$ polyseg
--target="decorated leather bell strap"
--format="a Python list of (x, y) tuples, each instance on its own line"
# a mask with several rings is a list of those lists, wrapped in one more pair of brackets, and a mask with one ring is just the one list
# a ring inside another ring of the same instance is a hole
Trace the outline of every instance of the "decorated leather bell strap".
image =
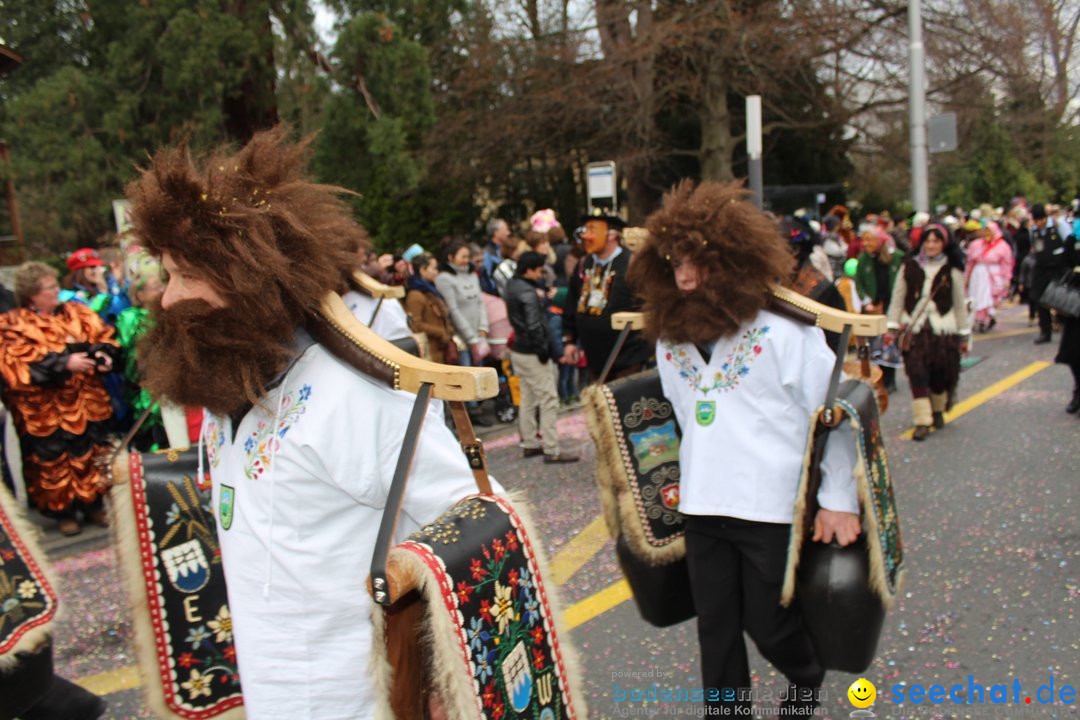
[(44, 556), (33, 542), (33, 536), (18, 514), (17, 503), (4, 486), (0, 484), (0, 662), (20, 651), (35, 651), (46, 638), (57, 611), (58, 598), (46, 575)]
[(479, 720), (505, 720), (510, 717), (568, 720), (584, 719), (587, 713), (575, 699), (574, 675), (568, 670), (567, 655), (572, 651), (561, 644), (553, 606), (547, 592), (541, 561), (520, 515), (505, 498), (479, 495), (463, 499), (436, 520), (415, 533), (394, 549), (395, 556), (403, 556), (428, 578), (421, 586), (429, 602), (427, 631), (431, 639), (432, 665), (441, 668), (440, 691), (448, 702), (466, 711), (457, 716)]
[(481, 442), (476, 436), (464, 402), (460, 401), (448, 401), (452, 418), (462, 447), (474, 476), (478, 490), (481, 494), (492, 494), (492, 489), (486, 463), (486, 455)]
[(237, 720), (243, 717), (243, 703), (235, 645), (217, 529), (218, 516), (225, 508), (214, 508), (209, 478), (199, 477), (197, 449), (149, 454), (129, 453), (126, 482), (117, 483), (111, 490), (117, 543), (129, 596), (135, 608), (135, 633), (148, 703), (157, 717), (194, 720)]

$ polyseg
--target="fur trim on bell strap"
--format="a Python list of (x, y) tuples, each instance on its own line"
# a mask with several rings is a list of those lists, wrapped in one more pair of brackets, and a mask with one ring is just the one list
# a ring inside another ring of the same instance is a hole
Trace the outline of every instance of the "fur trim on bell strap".
[(109, 494), (110, 526), (114, 547), (118, 557), (120, 573), (125, 585), (132, 612), (136, 658), (146, 705), (159, 717), (168, 718), (175, 717), (168, 708), (159, 674), (155, 635), (151, 621), (149, 600), (146, 593), (142, 559), (139, 547), (139, 533), (137, 525), (130, 473), (130, 456), (127, 450), (122, 450), (115, 455), (110, 466), (112, 485)]
[[(416, 552), (396, 548), (391, 551), (391, 559), (418, 579), (418, 590), (427, 605), (425, 630), (421, 641), (429, 657), (436, 691), (442, 700), (449, 720), (474, 720), (483, 716), (480, 691), (469, 670), (468, 659), (470, 652), (464, 629), (451, 619), (451, 611), (460, 617), (460, 611), (449, 609), (445, 598), (455, 590), (440, 586), (441, 579)], [(523, 502), (515, 501), (512, 506), (504, 497), (473, 495), (461, 500), (478, 497), (497, 503), (506, 510), (513, 525), (521, 530), (542, 607), (546, 608), (544, 626), (559, 657), (554, 658), (564, 685), (562, 689), (571, 706), (565, 720), (586, 720), (588, 713), (583, 694), (583, 683), (578, 660), (562, 618), (563, 606), (553, 585), (544, 582), (543, 578), (550, 577), (547, 559), (541, 547), (530, 539), (538, 537)], [(386, 656), (385, 637), (385, 614), (381, 606), (373, 605), (374, 644), (371, 663), (377, 690), (376, 717), (380, 720), (395, 720), (388, 702), (393, 670)], [(440, 566), (442, 561), (432, 557)]]
[[(898, 570), (894, 588), (890, 590), (885, 568), (884, 551), (881, 545), (878, 520), (874, 507), (868, 472), (868, 465), (860, 435), (860, 422), (854, 408), (841, 399), (837, 403), (845, 407), (845, 420), (854, 430), (857, 456), (853, 471), (857, 486), (857, 492), (866, 536), (871, 589), (880, 597), (885, 608), (890, 610), (897, 595), (901, 592), (906, 572), (902, 564)], [(808, 497), (808, 489), (811, 459), (814, 445), (814, 431), (825, 407), (820, 407), (811, 418), (803, 463), (803, 469), (796, 498), (780, 605), (789, 606), (795, 595), (796, 575), (801, 556), (802, 545), (809, 529), (803, 526)]]
[(36, 653), (50, 641), (53, 624), (58, 616), (58, 598), (55, 591), (56, 583), (46, 555), (38, 543), (39, 530), (27, 520), (22, 509), (4, 486), (0, 485), (0, 532), (11, 536), (17, 550), (36, 577), (40, 587), (45, 592), (51, 607), (46, 613), (25, 627), (15, 631), (14, 642), (0, 652), (0, 673), (14, 668), (19, 662), (17, 653)]
[(587, 427), (596, 447), (598, 456), (595, 466), (595, 473), (604, 519), (611, 537), (615, 539), (621, 532), (620, 526), (618, 500), (620, 489), (625, 487), (625, 483), (619, 483), (612, 477), (612, 473), (622, 469), (621, 462), (617, 452), (617, 441), (614, 430), (614, 418), (609, 408), (606, 396), (598, 385), (591, 385), (584, 390), (581, 395)]
[(582, 394), (587, 426), (597, 449), (596, 478), (605, 520), (612, 537), (622, 534), (635, 555), (651, 565), (665, 565), (685, 557), (685, 537), (681, 534), (675, 539), (659, 543), (650, 538), (644, 523), (642, 502), (630, 474), (634, 469), (626, 441), (616, 430), (620, 421), (615, 406), (615, 400), (608, 387), (594, 385), (586, 389)]

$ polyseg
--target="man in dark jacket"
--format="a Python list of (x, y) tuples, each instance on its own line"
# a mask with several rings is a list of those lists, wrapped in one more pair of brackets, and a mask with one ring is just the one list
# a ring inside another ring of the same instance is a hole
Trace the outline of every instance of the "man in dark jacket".
[[(510, 351), (514, 372), (520, 378), (521, 398), (519, 425), (523, 455), (527, 457), (543, 454), (546, 463), (576, 462), (578, 456), (560, 452), (556, 424), (559, 404), (554, 365), (551, 363), (549, 326), (541, 297), (543, 293), (540, 283), (546, 258), (537, 252), (526, 252), (519, 258), (514, 277), (507, 284), (504, 297), (507, 306), (508, 318), (514, 331), (514, 339)], [(537, 410), (541, 439), (537, 438)]]
[[(1068, 242), (1059, 232), (1056, 223), (1048, 219), (1045, 207), (1041, 204), (1035, 204), (1032, 209), (1033, 227), (1031, 231), (1031, 250), (1035, 256), (1034, 281), (1030, 291), (1037, 302), (1042, 295), (1050, 281), (1061, 276), (1068, 265), (1069, 252), (1067, 246), (1071, 241), (1071, 235)], [(1052, 328), (1051, 310), (1039, 305), (1038, 312), (1039, 334), (1034, 344), (1042, 344), (1051, 342)]]
[[(564, 363), (577, 363), (579, 350), (585, 350), (588, 369), (595, 379), (600, 375), (620, 332), (611, 327), (611, 317), (614, 312), (639, 310), (639, 306), (626, 279), (631, 254), (620, 245), (620, 232), (625, 224), (618, 216), (598, 214), (584, 218), (586, 230), (582, 236), (584, 248), (588, 256), (581, 262), (581, 268), (570, 280), (563, 320)], [(610, 379), (635, 372), (651, 359), (652, 347), (635, 331), (629, 335), (612, 368)]]

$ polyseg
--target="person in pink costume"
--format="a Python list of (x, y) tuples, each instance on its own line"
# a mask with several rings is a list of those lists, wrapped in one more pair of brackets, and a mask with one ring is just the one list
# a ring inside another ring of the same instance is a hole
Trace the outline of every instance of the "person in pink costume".
[(965, 276), (968, 297), (972, 299), (975, 310), (975, 327), (978, 332), (988, 331), (996, 325), (996, 309), (1009, 294), (1014, 261), (1013, 253), (1009, 243), (1005, 240), (998, 223), (990, 221), (983, 230), (983, 235), (972, 242), (968, 249)]

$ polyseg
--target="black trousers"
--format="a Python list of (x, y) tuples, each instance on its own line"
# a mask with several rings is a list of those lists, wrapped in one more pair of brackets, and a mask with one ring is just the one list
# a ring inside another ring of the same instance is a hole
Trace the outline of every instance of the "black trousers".
[(1038, 324), (1039, 330), (1039, 335), (1047, 337), (1052, 337), (1052, 315), (1050, 310), (1040, 305), (1037, 309)]
[[(688, 567), (694, 603), (697, 611), (703, 682), (707, 706), (751, 706), (752, 690), (743, 631), (749, 635), (763, 656), (788, 678), (800, 691), (817, 691), (825, 674), (803, 624), (797, 601), (786, 609), (779, 604), (790, 534), (790, 525), (757, 522), (723, 516), (686, 516), (686, 542)], [(720, 699), (709, 699), (709, 688), (720, 690)]]

